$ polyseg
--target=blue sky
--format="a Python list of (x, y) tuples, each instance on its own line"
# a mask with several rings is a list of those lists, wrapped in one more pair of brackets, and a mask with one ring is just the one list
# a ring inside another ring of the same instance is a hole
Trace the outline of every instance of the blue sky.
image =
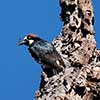
[[(33, 32), (31, 33), (36, 33), (41, 37), (49, 41), (52, 41), (54, 37), (58, 35), (60, 33), (62, 25), (62, 21), (61, 23), (59, 17), (60, 12), (59, 1), (57, 0), (9, 0), (0, 0), (0, 46), (1, 44), (0, 53), (0, 60), (1, 58), (0, 65), (0, 100), (32, 100), (35, 92), (38, 88), (40, 79), (41, 71), (40, 65), (38, 64), (33, 60), (28, 52), (27, 47), (23, 46), (21, 47), (17, 46), (17, 42), (19, 41), (19, 37), (20, 39), (28, 33)], [(100, 47), (100, 38), (99, 30), (100, 16), (99, 12), (100, 6), (100, 0), (96, 0), (94, 1), (95, 19), (95, 26), (97, 45), (99, 49)]]

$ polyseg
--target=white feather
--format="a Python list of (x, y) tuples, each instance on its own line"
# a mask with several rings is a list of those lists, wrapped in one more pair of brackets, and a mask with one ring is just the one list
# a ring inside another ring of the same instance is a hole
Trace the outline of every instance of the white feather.
[(34, 41), (35, 40), (29, 40), (29, 45), (31, 45)]

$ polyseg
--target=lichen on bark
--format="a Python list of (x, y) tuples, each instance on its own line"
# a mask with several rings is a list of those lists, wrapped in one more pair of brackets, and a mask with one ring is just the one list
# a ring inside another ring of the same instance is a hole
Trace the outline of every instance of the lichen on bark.
[(62, 30), (60, 34), (57, 38), (55, 38), (53, 42), (52, 42), (58, 52), (61, 56), (66, 66), (67, 67), (63, 70), (65, 71), (58, 74), (48, 78), (48, 75), (47, 75), (44, 73), (43, 72), (40, 89), (37, 91), (35, 99), (38, 100), (100, 100), (100, 53), (96, 46), (96, 42), (94, 38), (94, 16), (93, 12), (92, 1), (90, 0), (60, 0), (61, 12), (60, 17), (64, 24), (63, 25)]

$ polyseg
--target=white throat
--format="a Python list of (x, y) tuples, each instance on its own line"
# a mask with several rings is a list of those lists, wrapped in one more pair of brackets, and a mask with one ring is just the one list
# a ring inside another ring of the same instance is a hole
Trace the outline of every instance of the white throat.
[(31, 45), (34, 41), (35, 40), (29, 40), (29, 45)]

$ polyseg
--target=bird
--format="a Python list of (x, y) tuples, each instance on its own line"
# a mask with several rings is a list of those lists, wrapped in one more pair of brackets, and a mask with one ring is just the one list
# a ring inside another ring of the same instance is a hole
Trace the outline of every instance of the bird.
[(29, 53), (30, 53), (33, 58), (34, 58), (36, 62), (42, 65), (44, 72), (49, 73), (50, 73), (50, 68), (53, 72), (51, 73), (56, 74), (57, 74), (62, 71), (63, 71), (63, 70), (65, 66), (65, 65), (61, 57), (61, 56), (57, 51), (53, 44), (45, 40), (41, 39), (38, 35), (31, 33), (29, 34), (28, 34), (25, 36), (23, 40), (18, 43), (19, 47), (20, 45), (24, 45), (28, 46)]

